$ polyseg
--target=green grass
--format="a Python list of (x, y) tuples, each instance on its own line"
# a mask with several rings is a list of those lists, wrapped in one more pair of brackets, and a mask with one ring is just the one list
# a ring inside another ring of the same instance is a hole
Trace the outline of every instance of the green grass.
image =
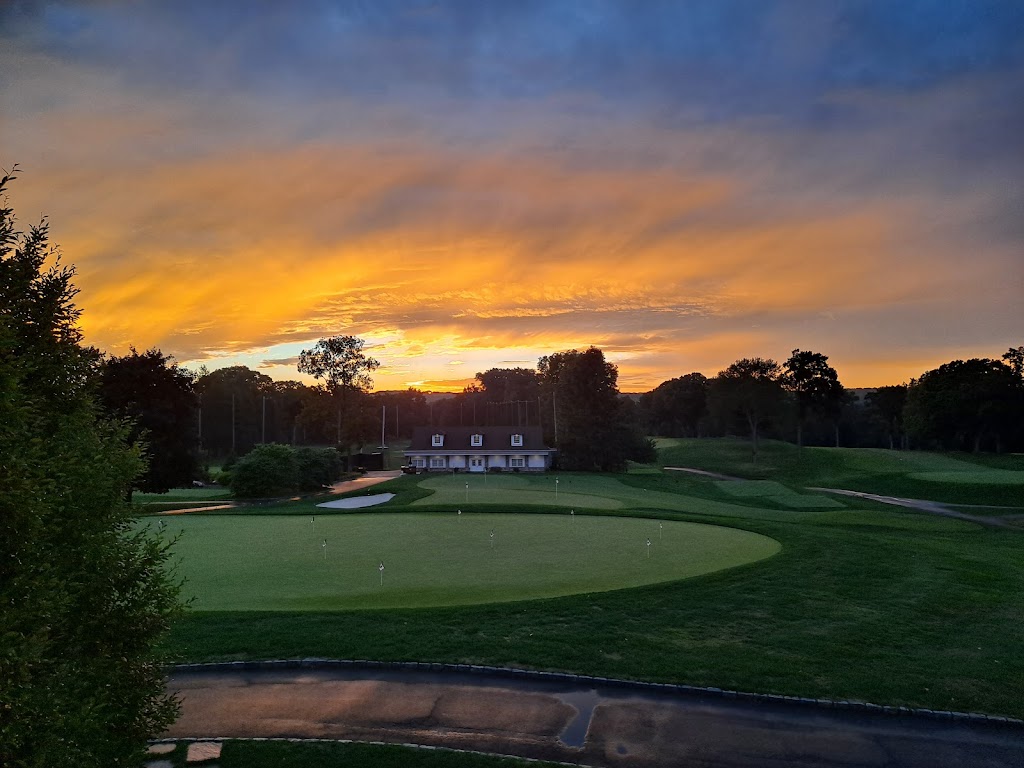
[(220, 487), (205, 487), (203, 488), (195, 488), (173, 489), (169, 492), (160, 494), (135, 492), (132, 496), (133, 503), (141, 504), (175, 502), (188, 502), (221, 500), (231, 498), (231, 490)]
[(919, 451), (893, 451), (877, 449), (798, 448), (792, 444), (776, 441), (763, 441), (757, 464), (752, 463), (749, 442), (737, 439), (675, 439), (663, 443), (659, 457), (661, 465), (691, 467), (749, 479), (773, 480), (795, 489), (807, 487), (829, 487), (957, 504), (983, 504), (1019, 506), (1024, 482), (1024, 456), (1000, 456), (965, 454), (944, 454)]
[[(308, 768), (313, 765), (322, 768), (555, 768), (555, 763), (528, 761), (511, 758), (441, 750), (429, 750), (397, 745), (381, 745), (328, 742), (303, 742), (293, 743), (281, 741), (262, 742), (241, 740), (224, 741), (221, 757), (216, 764), (222, 768)], [(169, 760), (174, 768), (186, 768), (186, 743), (181, 742), (172, 754), (159, 756), (163, 760)]]
[[(508, 476), (523, 482), (501, 503), (472, 486), (469, 506), (457, 498), (465, 477), (406, 477), (394, 482), (402, 497), (380, 508), (378, 516), (402, 518), (412, 513), (444, 512), (450, 521), (454, 504), (476, 513), (532, 512), (539, 519), (564, 509), (561, 495), (599, 496), (621, 507), (575, 510), (602, 519), (628, 516), (708, 523), (755, 532), (782, 542), (783, 550), (773, 557), (719, 572), (633, 588), (517, 602), (449, 607), (334, 611), (190, 611), (177, 623), (165, 646), (170, 658), (185, 660), (327, 657), (507, 665), (794, 695), (857, 699), (889, 704), (1024, 715), (1024, 702), (1014, 681), (1024, 679), (1024, 580), (1024, 534), (852, 499), (842, 509), (804, 510), (779, 507), (770, 496), (732, 497), (710, 480), (669, 473), (602, 476), (560, 474), (559, 506), (554, 504), (551, 476)], [(702, 468), (740, 474), (726, 460), (734, 441), (709, 441), (703, 451), (721, 464)], [(834, 458), (816, 460), (836, 478), (859, 476)], [(794, 492), (793, 469), (764, 478)], [(694, 441), (680, 441), (662, 450), (695, 452)], [(252, 579), (258, 584), (260, 564), (254, 561)], [(769, 444), (765, 454), (786, 451)], [(883, 460), (866, 456), (869, 466)]]
[[(179, 516), (168, 520), (163, 535), (180, 538), (175, 548), (177, 570), (186, 580), (186, 594), (195, 610), (325, 610), (438, 606), (504, 602), (610, 590), (690, 577), (768, 557), (779, 551), (778, 542), (757, 534), (724, 527), (637, 518), (491, 514), (361, 514), (313, 518), (273, 517)], [(386, 563), (382, 588), (378, 564)]]

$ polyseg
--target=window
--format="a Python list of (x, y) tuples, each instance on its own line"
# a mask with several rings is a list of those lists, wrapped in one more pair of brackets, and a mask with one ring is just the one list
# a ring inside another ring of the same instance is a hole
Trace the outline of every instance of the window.
[(416, 457), (413, 461), (413, 465), (418, 468), (422, 468), (426, 466), (426, 460), (422, 457)]
[(444, 443), (444, 434), (433, 434), (432, 437), (432, 447), (442, 447)]
[(523, 443), (523, 436), (520, 434), (513, 434), (511, 437), (511, 445), (514, 447), (522, 447)]
[(521, 468), (526, 466), (526, 461), (524, 457), (510, 457), (510, 466), (516, 468)]
[(430, 457), (430, 468), (445, 468), (445, 457)]
[(481, 447), (483, 443), (483, 434), (473, 434), (471, 437), (471, 447)]
[(471, 459), (471, 466), (476, 467), (482, 467), (483, 465), (483, 459), (478, 458), (475, 458)]

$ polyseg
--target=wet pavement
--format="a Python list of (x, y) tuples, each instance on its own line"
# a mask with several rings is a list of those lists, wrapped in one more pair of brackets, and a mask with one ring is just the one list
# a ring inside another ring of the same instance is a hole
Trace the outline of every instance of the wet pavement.
[(163, 735), (168, 738), (265, 737), (320, 738), (422, 744), (599, 766), (726, 768), (773, 766), (848, 768), (1024, 768), (1024, 727), (987, 722), (948, 722), (926, 717), (828, 709), (784, 703), (737, 701), (718, 696), (636, 691), (616, 686), (574, 685), (558, 681), (441, 672), (351, 669), (273, 669), (228, 671), (181, 671), (171, 674), (168, 689), (179, 694), (183, 705), (181, 718)]

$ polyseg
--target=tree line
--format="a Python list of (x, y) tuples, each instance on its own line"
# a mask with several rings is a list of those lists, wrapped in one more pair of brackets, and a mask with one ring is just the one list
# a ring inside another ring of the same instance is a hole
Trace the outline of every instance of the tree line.
[(843, 386), (825, 354), (797, 349), (782, 365), (771, 359), (756, 358), (737, 360), (712, 378), (694, 372), (665, 382), (638, 399), (638, 418), (646, 433), (674, 437), (692, 437), (743, 434), (749, 436), (755, 458), (759, 439), (765, 435), (802, 444), (957, 451), (1004, 451), (1024, 448), (1024, 347), (1011, 348), (998, 359), (955, 360), (925, 372), (907, 384), (878, 387), (859, 395)]

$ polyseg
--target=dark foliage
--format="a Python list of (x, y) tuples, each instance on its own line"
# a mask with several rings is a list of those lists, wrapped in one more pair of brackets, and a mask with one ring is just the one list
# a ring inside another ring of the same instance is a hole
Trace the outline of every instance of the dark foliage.
[(557, 462), (561, 469), (592, 471), (622, 471), (630, 460), (651, 461), (653, 448), (620, 400), (617, 385), (618, 368), (605, 360), (603, 352), (593, 346), (584, 351), (571, 350), (542, 357), (537, 365), (543, 387), (552, 401), (553, 420), (551, 436), (558, 451)]
[[(141, 764), (145, 739), (161, 731), (175, 718), (176, 704), (165, 692), (162, 672), (151, 650), (177, 608), (177, 590), (166, 573), (167, 545), (137, 529), (122, 499), (143, 465), (138, 452), (127, 446), (127, 429), (102, 417), (90, 390), (99, 355), (80, 345), (72, 268), (63, 266), (50, 246), (45, 222), (23, 235), (16, 231), (13, 210), (0, 202), (0, 607), (0, 765), (13, 767), (134, 766)], [(12, 177), (0, 179), (0, 195)]]
[(709, 411), (728, 429), (739, 422), (749, 431), (753, 457), (756, 462), (760, 433), (766, 426), (785, 417), (786, 397), (780, 380), (781, 368), (773, 359), (752, 358), (739, 360), (720, 372), (710, 381), (708, 395)]
[(935, 447), (947, 450), (979, 451), (984, 450), (1000, 451), (1011, 445), (1016, 445), (1021, 437), (1021, 425), (1024, 420), (1024, 380), (1008, 365), (1000, 361), (988, 359), (955, 360), (926, 372), (910, 383), (904, 414), (907, 431), (920, 447)]
[(105, 358), (100, 367), (99, 392), (101, 403), (114, 416), (125, 419), (132, 424), (131, 438), (144, 446), (148, 467), (145, 473), (136, 483), (135, 487), (145, 492), (162, 493), (174, 487), (184, 487), (198, 477), (197, 398), (193, 390), (194, 375), (157, 350), (152, 349), (140, 354), (133, 347), (129, 355)]

